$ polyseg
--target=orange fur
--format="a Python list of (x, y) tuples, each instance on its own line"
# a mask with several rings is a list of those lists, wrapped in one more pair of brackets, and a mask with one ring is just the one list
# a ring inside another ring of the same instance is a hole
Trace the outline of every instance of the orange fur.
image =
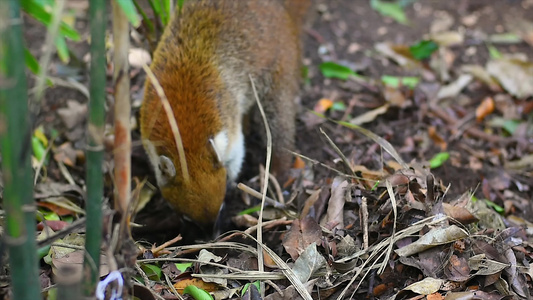
[[(142, 137), (155, 168), (159, 168), (154, 155), (168, 157), (175, 166), (176, 175), (163, 184), (159, 183), (163, 196), (180, 212), (201, 224), (214, 223), (225, 194), (227, 173), (225, 167), (217, 161), (217, 153), (210, 145), (209, 141), (222, 131), (227, 131), (228, 144), (236, 143), (238, 134), (242, 129), (242, 118), (255, 103), (249, 81), (249, 74), (253, 77), (272, 129), (275, 156), (274, 167), (279, 170), (288, 167), (290, 156), (282, 148), (293, 148), (294, 134), (294, 99), (297, 94), (300, 73), (299, 40), (302, 18), (310, 0), (187, 0), (181, 13), (177, 14), (166, 29), (156, 50), (151, 68), (166, 94), (180, 130), (191, 180), (188, 184), (183, 180), (173, 134), (159, 98), (148, 79), (145, 88), (145, 95), (140, 118)], [(147, 143), (153, 145), (152, 154)]]

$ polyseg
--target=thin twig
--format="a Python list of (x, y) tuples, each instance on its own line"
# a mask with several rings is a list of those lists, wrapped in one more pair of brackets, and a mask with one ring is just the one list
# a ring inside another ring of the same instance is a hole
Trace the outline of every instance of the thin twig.
[(166, 114), (172, 133), (173, 133), (179, 157), (182, 175), (186, 184), (190, 181), (190, 176), (188, 171), (184, 148), (179, 129), (177, 122), (173, 113), (172, 108), (164, 92), (164, 90), (155, 76), (149, 67), (144, 63), (143, 67), (151, 83), (159, 97), (162, 105)]
[[(262, 235), (262, 222), (264, 206), (268, 187), (270, 168), (272, 149), (272, 137), (267, 119), (263, 108), (259, 98), (257, 92), (254, 81), (251, 75), (249, 74), (250, 81), (257, 104), (264, 122), (265, 129), (267, 138), (267, 154), (265, 166), (265, 171), (264, 184), (262, 194), (261, 208), (259, 212), (257, 236), (258, 244), (258, 270), (262, 273), (264, 270), (264, 263), (262, 247), (261, 246), (263, 238)], [(261, 282), (261, 297), (264, 298), (264, 282)]]

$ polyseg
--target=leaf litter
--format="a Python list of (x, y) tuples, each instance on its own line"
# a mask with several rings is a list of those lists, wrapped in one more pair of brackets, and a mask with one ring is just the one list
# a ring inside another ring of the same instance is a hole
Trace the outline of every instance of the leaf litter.
[[(477, 299), (530, 298), (533, 290), (531, 198), (533, 128), (531, 121), (533, 82), (531, 47), (531, 22), (510, 3), (496, 3), (500, 10), (468, 1), (458, 6), (435, 2), (397, 1), (391, 6), (385, 0), (354, 6), (351, 1), (318, 1), (319, 15), (312, 26), (316, 31), (308, 39), (305, 49), (319, 49), (326, 41), (328, 51), (308, 53), (309, 81), (303, 95), (303, 105), (310, 110), (300, 116), (304, 127), (300, 135), (317, 138), (312, 142), (300, 139), (299, 164), (293, 171), (285, 203), (267, 207), (263, 249), (266, 271), (258, 272), (253, 212), (248, 215), (249, 230), (226, 233), (212, 243), (191, 244), (171, 238), (151, 240), (140, 234), (136, 288), (166, 299), (180, 299), (177, 294), (192, 284), (222, 299), (258, 294), (257, 287), (243, 289), (246, 282), (265, 281), (267, 299), (360, 299)], [(44, 238), (60, 233), (64, 238), (53, 240), (43, 269), (54, 271), (61, 265), (82, 265), (78, 239), (84, 231), (77, 229), (67, 237), (61, 233), (84, 214), (83, 156), (75, 151), (83, 149), (85, 95), (66, 96), (54, 104), (53, 93), (80, 88), (58, 85), (47, 94), (44, 105), (57, 108), (50, 114), (45, 108), (40, 120), (48, 120), (45, 132), (54, 154), (43, 168), (36, 187), (36, 198), (42, 221), (38, 227)], [(163, 206), (146, 201), (154, 194), (152, 187), (140, 183), (146, 174), (138, 168), (138, 196), (142, 198), (136, 223), (155, 233), (172, 227), (161, 218), (155, 223), (144, 222), (143, 215), (152, 215)], [(367, 25), (364, 31), (347, 22), (351, 12), (357, 13)], [(505, 15), (495, 32), (483, 14)], [(135, 62), (148, 60), (141, 44), (130, 55)], [(142, 90), (142, 77), (138, 69), (130, 74), (135, 90)], [(114, 267), (104, 255), (103, 277)], [(257, 191), (261, 189), (259, 181), (249, 180), (246, 184)], [(352, 38), (351, 32), (361, 32), (369, 40)], [(371, 61), (356, 68), (344, 62), (357, 63), (364, 60)], [(51, 129), (61, 130), (59, 139), (54, 138)], [(405, 12), (412, 27), (390, 22), (406, 23)], [(383, 16), (364, 17), (376, 11)], [(65, 69), (58, 59), (56, 70)], [(278, 193), (271, 193), (269, 199), (279, 198)]]

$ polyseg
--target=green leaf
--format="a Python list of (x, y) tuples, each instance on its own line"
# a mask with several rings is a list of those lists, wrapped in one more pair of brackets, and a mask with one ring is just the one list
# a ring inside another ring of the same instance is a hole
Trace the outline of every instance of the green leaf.
[(142, 263), (141, 268), (146, 274), (149, 279), (155, 281), (160, 281), (160, 280), (162, 273), (161, 268), (155, 265), (151, 264), (143, 264)]
[(450, 155), (448, 152), (442, 152), (437, 154), (429, 161), (430, 165), (430, 168), (433, 169), (440, 167), (445, 162), (449, 159)]
[(490, 57), (494, 59), (499, 59), (503, 57), (503, 56), (500, 51), (497, 50), (497, 48), (491, 45), (487, 45), (487, 49), (488, 47)]
[(183, 6), (185, 2), (185, 0), (177, 0), (177, 5), (180, 10), (181, 10), (181, 9)]
[(390, 87), (394, 88), (398, 88), (401, 86), (406, 86), (412, 89), (413, 89), (417, 86), (420, 81), (420, 78), (416, 77), (399, 77), (387, 75), (383, 75), (381, 78), (382, 83)]
[(38, 161), (42, 161), (44, 157), (46, 154), (46, 148), (36, 136), (32, 136), (31, 140), (32, 146), (33, 154), (37, 159)]
[(208, 292), (193, 285), (190, 285), (186, 287), (183, 292), (184, 295), (187, 294), (191, 295), (195, 300), (213, 300), (213, 298)]
[(37, 60), (25, 46), (24, 52), (25, 56), (25, 63), (29, 70), (36, 75), (38, 75), (40, 72), (40, 66)]
[(343, 113), (346, 109), (346, 105), (341, 101), (336, 101), (338, 102), (334, 102), (330, 109), (333, 111), (343, 111)]
[(436, 51), (439, 47), (438, 44), (433, 41), (429, 40), (423, 40), (412, 46), (408, 48), (410, 52), (413, 57), (418, 60), (422, 60), (430, 57), (432, 53)]
[(49, 253), (51, 246), (49, 245), (47, 246), (43, 246), (45, 247), (38, 248), (37, 252), (39, 259), (41, 259), (45, 257)]
[(122, 9), (132, 26), (136, 28), (140, 25), (140, 19), (134, 4), (131, 0), (115, 0), (119, 5)]
[(175, 263), (176, 268), (180, 271), (183, 272), (185, 272), (187, 268), (188, 268), (192, 266), (192, 263)]
[(503, 129), (509, 133), (509, 134), (513, 135), (516, 131), (521, 122), (517, 120), (505, 120), (503, 124)]
[[(40, 70), (41, 70), (39, 63), (37, 60), (26, 47), (24, 48), (25, 62), (26, 66), (33, 74), (38, 75), (40, 74)], [(46, 82), (48, 86), (53, 86), (53, 82), (48, 78), (47, 77)]]
[(515, 44), (520, 43), (523, 41), (521, 37), (513, 33), (502, 33), (500, 34), (494, 34), (490, 35), (488, 40), (492, 43), (511, 44)]
[(65, 40), (63, 37), (58, 35), (56, 38), (55, 43), (57, 49), (57, 53), (62, 62), (66, 64), (69, 62), (70, 58), (69, 54), (69, 50)]
[(241, 296), (242, 298), (248, 289), (249, 289), (250, 285), (255, 285), (258, 291), (260, 291), (260, 283), (259, 281), (255, 281), (251, 283), (246, 283), (241, 291)]
[(325, 62), (321, 64), (320, 63), (319, 68), (325, 78), (335, 78), (345, 80), (351, 77), (352, 76), (357, 76), (357, 75), (354, 71), (347, 67), (333, 62)]
[(171, 6), (171, 1), (163, 1), (163, 10), (164, 14), (163, 25), (165, 26), (169, 23), (172, 9)]
[(52, 211), (42, 211), (45, 220), (54, 221), (60, 221), (60, 218), (58, 214)]
[(149, 33), (153, 33), (155, 32), (155, 28), (153, 23), (148, 17), (146, 13), (138, 3), (136, 0), (133, 0), (133, 2), (137, 10), (141, 15), (143, 21), (147, 28)]
[(488, 124), (492, 127), (501, 128), (507, 133), (511, 135), (513, 135), (516, 131), (521, 122), (520, 120), (510, 120), (500, 117), (495, 117), (490, 120)]
[(487, 199), (484, 200), (487, 205), (488, 206), (492, 208), (497, 212), (501, 214), (504, 213), (505, 209), (502, 206), (498, 205), (492, 201), (491, 201)]
[[(34, 0), (21, 0), (21, 6), (24, 11), (37, 20), (47, 26), (51, 25), (52, 17), (51, 13), (47, 12), (42, 4), (39, 3)], [(59, 28), (59, 34), (72, 40), (77, 41), (81, 40), (79, 33), (73, 28), (64, 22), (61, 22)]]
[(260, 205), (256, 205), (256, 206), (246, 209), (240, 212), (238, 215), (242, 215), (251, 214), (259, 211), (261, 207)]
[(379, 13), (384, 16), (391, 17), (396, 21), (401, 24), (407, 24), (407, 18), (403, 10), (402, 6), (395, 2), (386, 2), (378, 0), (371, 0), (371, 7)]

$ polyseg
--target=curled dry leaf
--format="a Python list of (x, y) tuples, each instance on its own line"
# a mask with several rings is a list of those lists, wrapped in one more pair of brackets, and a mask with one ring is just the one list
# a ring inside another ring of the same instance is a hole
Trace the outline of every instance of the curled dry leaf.
[(296, 261), (293, 267), (293, 271), (299, 280), (303, 283), (308, 282), (312, 275), (326, 264), (326, 261), (320, 252), (317, 251), (317, 247), (315, 243), (308, 246)]
[(302, 220), (295, 219), (290, 229), (285, 235), (282, 243), (285, 249), (289, 254), (293, 260), (296, 260), (300, 255), (307, 247), (313, 243), (319, 244), (321, 243), (322, 231), (320, 225), (316, 221), (316, 220), (310, 217), (306, 217)]
[(444, 32), (432, 33), (430, 36), (433, 41), (441, 46), (446, 47), (450, 47), (450, 46), (462, 44), (464, 41), (464, 33), (463, 33), (456, 31), (446, 31)]
[(448, 203), (442, 203), (443, 208), (446, 215), (450, 217), (456, 221), (464, 225), (470, 224), (478, 221), (478, 219), (468, 211), (465, 207), (455, 206), (452, 205)]
[(418, 69), (422, 68), (422, 64), (410, 56), (408, 47), (404, 46), (396, 46), (386, 43), (379, 43), (375, 45), (376, 50), (386, 56), (395, 61), (399, 65), (407, 69)]
[(82, 104), (77, 101), (71, 100), (67, 100), (67, 107), (58, 109), (57, 112), (63, 122), (68, 129), (72, 129), (78, 125), (82, 124), (85, 120), (87, 116), (88, 109), (87, 104)]
[(451, 98), (455, 97), (472, 81), (473, 77), (472, 75), (468, 74), (462, 74), (455, 81), (445, 86), (441, 87), (441, 88), (438, 93), (437, 97), (438, 99)]
[(444, 282), (444, 280), (435, 278), (427, 277), (420, 281), (412, 284), (403, 289), (407, 290), (423, 295), (428, 295), (437, 292), (441, 286)]
[(335, 228), (340, 229), (344, 228), (343, 208), (346, 201), (346, 193), (349, 186), (348, 181), (342, 177), (339, 176), (335, 177), (331, 186), (331, 196), (328, 202), (328, 205), (326, 217), (322, 220), (322, 224), (330, 223), (332, 224), (336, 224)]
[(322, 98), (316, 103), (314, 107), (314, 111), (318, 112), (323, 114), (324, 113), (333, 106), (333, 101), (329, 99), (325, 98)]
[(483, 67), (478, 65), (464, 65), (461, 67), (461, 71), (472, 75), (476, 79), (487, 85), (491, 91), (497, 92), (501, 92), (502, 90), (497, 80), (489, 74), (487, 70)]
[(464, 230), (455, 225), (450, 226), (445, 228), (436, 228), (431, 230), (427, 233), (423, 235), (420, 239), (411, 244), (399, 249), (395, 250), (396, 253), (401, 256), (409, 256), (434, 247), (440, 245), (450, 243), (456, 240), (464, 238), (468, 236), (468, 233)]
[(440, 135), (438, 133), (435, 126), (429, 126), (428, 129), (428, 135), (434, 143), (440, 147), (441, 151), (445, 151), (447, 148), (447, 143), (445, 139)]
[(486, 97), (476, 109), (475, 116), (476, 114), (476, 120), (480, 123), (483, 119), (494, 111), (495, 105), (494, 100), (490, 97)]
[(502, 58), (489, 61), (487, 64), (487, 70), (489, 74), (496, 78), (507, 91), (515, 97), (522, 98), (533, 96), (533, 63), (515, 58)]

